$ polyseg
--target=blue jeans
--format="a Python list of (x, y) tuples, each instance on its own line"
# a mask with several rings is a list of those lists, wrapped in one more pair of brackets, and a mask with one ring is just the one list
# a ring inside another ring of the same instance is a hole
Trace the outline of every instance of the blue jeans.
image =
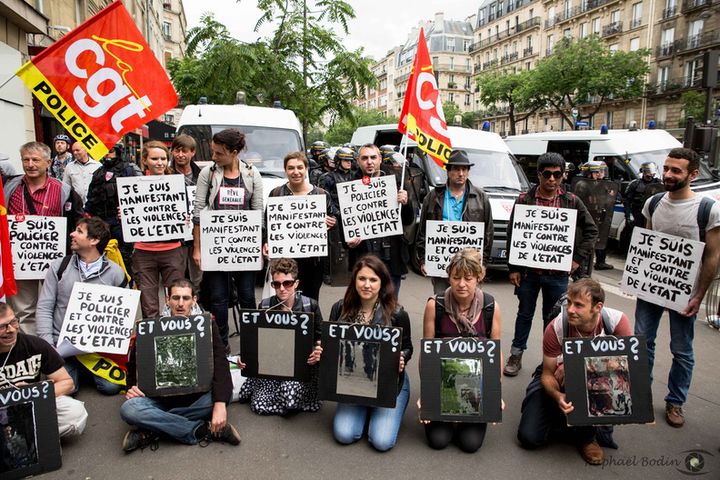
[(211, 393), (207, 392), (190, 405), (186, 407), (169, 408), (164, 403), (162, 398), (135, 397), (124, 402), (120, 409), (121, 418), (128, 424), (158, 433), (167, 435), (182, 443), (193, 445), (197, 443), (194, 433), (197, 427), (209, 419), (212, 414), (213, 404)]
[[(668, 309), (670, 324), (670, 348), (673, 358), (668, 380), (669, 393), (665, 398), (666, 402), (681, 406), (686, 402), (691, 381), (694, 364), (693, 342), (694, 336), (694, 324), (697, 316), (688, 317), (682, 316), (678, 312)], [(646, 339), (651, 379), (655, 355), (655, 342), (660, 321), (665, 308), (637, 298), (635, 317), (635, 323), (634, 334), (639, 335), (644, 335)]]
[(218, 326), (220, 336), (224, 344), (228, 344), (229, 329), (228, 320), (228, 309), (230, 308), (231, 292), (230, 281), (234, 282), (237, 292), (239, 306), (244, 309), (254, 309), (257, 305), (255, 301), (255, 271), (231, 272), (211, 271), (204, 272), (202, 290), (209, 302), (208, 308), (213, 315)]
[(535, 312), (538, 295), (542, 290), (543, 301), (542, 310), (543, 330), (551, 320), (550, 316), (554, 305), (567, 289), (568, 283), (568, 275), (541, 275), (531, 270), (521, 279), (520, 286), (514, 290), (519, 302), (515, 325), (515, 331), (510, 353), (517, 356), (527, 349), (527, 344)]
[[(81, 372), (87, 369), (74, 357), (69, 357), (65, 359), (65, 368), (72, 379), (74, 383), (74, 390), (70, 393), (73, 394), (79, 390)], [(126, 387), (122, 385), (118, 385), (96, 375), (89, 371), (86, 372), (93, 377), (96, 388), (100, 393), (107, 395), (116, 395)]]
[(368, 439), (372, 446), (380, 452), (392, 449), (395, 445), (401, 424), (409, 399), (409, 375), (406, 374), (394, 408), (371, 407), (349, 404), (338, 403), (333, 422), (333, 433), (336, 440), (342, 444), (350, 444), (359, 440), (362, 436), (369, 413)]

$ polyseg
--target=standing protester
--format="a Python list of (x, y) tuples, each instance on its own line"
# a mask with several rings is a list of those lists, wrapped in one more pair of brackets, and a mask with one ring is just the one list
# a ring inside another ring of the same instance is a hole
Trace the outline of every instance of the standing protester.
[(8, 304), (0, 302), (0, 390), (37, 382), (43, 379), (53, 382), (58, 423), (59, 437), (67, 437), (81, 434), (86, 426), (88, 414), (82, 402), (69, 396), (74, 388), (73, 380), (65, 369), (63, 360), (51, 345), (37, 336), (22, 333), (19, 328), (20, 322), (14, 311)]
[[(288, 179), (287, 183), (272, 190), (269, 197), (290, 196), (321, 195), (326, 196), (326, 213), (325, 222), (329, 230), (336, 225), (336, 215), (330, 195), (323, 189), (312, 185), (305, 179), (308, 166), (308, 161), (304, 154), (298, 151), (289, 153), (284, 159), (284, 169)], [(315, 300), (319, 301), (319, 291), (323, 282), (323, 272), (322, 257), (308, 257), (296, 259), (299, 271), (298, 276), (302, 293)], [(268, 243), (263, 244), (263, 254), (268, 257)]]
[(377, 451), (387, 451), (394, 447), (408, 402), (410, 389), (408, 375), (404, 372), (413, 352), (410, 321), (407, 313), (397, 302), (390, 273), (384, 263), (374, 255), (365, 255), (354, 266), (351, 282), (348, 286), (343, 299), (335, 303), (332, 308), (329, 321), (375, 325), (396, 326), (402, 328), (402, 337), (400, 357), (398, 369), (399, 373), (398, 392), (395, 408), (371, 407), (338, 402), (333, 422), (333, 431), (336, 441), (342, 444), (352, 444), (362, 437), (366, 424), (368, 440)]
[[(262, 178), (258, 169), (240, 160), (239, 153), (245, 149), (245, 135), (238, 130), (232, 128), (220, 131), (213, 136), (211, 145), (213, 164), (202, 169), (198, 178), (193, 215), (193, 239), (194, 245), (193, 258), (198, 267), (202, 269), (201, 262), (200, 213), (203, 209), (215, 210), (263, 210)], [(222, 271), (208, 271), (203, 274), (203, 290), (209, 302), (209, 309), (215, 317), (223, 343), (227, 346), (229, 333), (228, 318), (228, 311), (232, 295), (231, 282), (237, 290), (237, 295), (241, 308), (252, 309), (256, 306), (254, 288), (255, 272), (249, 271), (226, 272)]]
[[(317, 412), (322, 405), (318, 398), (318, 368), (313, 366), (311, 373), (311, 380), (306, 382), (291, 380), (286, 381), (256, 378), (247, 378), (242, 385), (239, 394), (240, 401), (249, 401), (251, 410), (259, 415), (286, 415), (298, 412)], [(320, 346), (322, 315), (317, 301), (298, 292), (298, 264), (294, 259), (280, 258), (270, 262), (271, 286), (275, 291), (275, 295), (262, 300), (257, 309), (268, 311), (273, 310), (313, 314), (313, 327), (312, 331), (314, 346), (307, 359), (307, 365), (318, 365), (322, 350)], [(245, 364), (239, 361), (240, 368), (245, 368)]]
[(546, 445), (554, 431), (560, 431), (560, 437), (575, 443), (582, 457), (589, 465), (602, 465), (604, 453), (596, 438), (596, 426), (568, 427), (566, 415), (574, 410), (574, 405), (566, 400), (564, 363), (562, 354), (563, 340), (567, 338), (593, 337), (610, 335), (619, 336), (631, 336), (631, 327), (627, 316), (621, 311), (604, 307), (605, 293), (598, 282), (587, 277), (570, 284), (567, 293), (567, 306), (545, 328), (543, 338), (543, 363), (536, 369), (522, 404), (522, 413), (517, 435), (522, 448), (533, 449)]
[[(666, 420), (672, 427), (682, 427), (685, 421), (682, 407), (687, 400), (694, 364), (693, 341), (696, 316), (706, 292), (717, 272), (720, 256), (720, 203), (691, 191), (690, 184), (699, 174), (699, 157), (693, 150), (686, 148), (675, 148), (669, 152), (663, 167), (663, 183), (667, 193), (659, 193), (647, 200), (641, 214), (647, 219), (646, 228), (656, 231), (692, 240), (705, 242), (702, 263), (695, 288), (686, 308), (682, 311), (668, 310), (670, 329), (670, 348), (673, 358), (668, 378), (668, 393), (665, 398), (666, 406)], [(665, 307), (637, 298), (635, 314), (635, 334), (646, 336), (651, 375), (654, 362), (657, 331)]]
[(644, 228), (646, 224), (646, 220), (642, 213), (645, 202), (654, 186), (662, 186), (662, 180), (657, 177), (657, 165), (653, 162), (644, 162), (641, 166), (640, 171), (641, 177), (634, 180), (630, 183), (624, 193), (623, 198), (626, 226), (632, 229), (635, 225)]
[(71, 144), (72, 142), (69, 136), (64, 134), (59, 134), (54, 137), (53, 144), (56, 154), (51, 160), (49, 168), (49, 177), (62, 181), (64, 177), (64, 171), (66, 166), (73, 160), (73, 156), (70, 152)]
[(123, 160), (123, 150), (121, 145), (115, 145), (102, 160), (102, 166), (94, 172), (88, 191), (87, 198), (84, 209), (89, 216), (97, 216), (110, 226), (111, 238), (116, 239), (123, 259), (124, 265), (132, 277), (131, 267), (133, 247), (131, 243), (125, 243), (120, 220), (119, 201), (117, 185), (117, 178), (143, 175), (136, 164)]
[(81, 198), (83, 206), (87, 198), (88, 191), (94, 172), (101, 167), (100, 163), (90, 158), (86, 150), (80, 142), (75, 142), (72, 147), (72, 151), (74, 160), (67, 165), (64, 172), (63, 182), (71, 187)]
[[(137, 428), (127, 432), (123, 440), (122, 448), (127, 453), (155, 444), (161, 434), (182, 443), (191, 445), (216, 439), (237, 446), (241, 443), (240, 435), (233, 425), (227, 422), (227, 406), (232, 396), (232, 381), (224, 345), (219, 335), (217, 325), (211, 320), (213, 376), (210, 391), (202, 393), (152, 398), (148, 397), (137, 387), (136, 347), (131, 348), (127, 382), (129, 387), (120, 411), (121, 419)], [(197, 298), (190, 281), (183, 279), (173, 283), (169, 288), (166, 308), (162, 315), (175, 316), (186, 316), (202, 313), (196, 302)]]
[[(522, 367), (521, 362), (523, 353), (526, 349), (534, 315), (538, 296), (541, 290), (543, 295), (542, 316), (544, 329), (551, 320), (550, 316), (554, 305), (567, 288), (569, 272), (523, 267), (509, 264), (510, 282), (516, 287), (515, 292), (519, 302), (510, 356), (503, 371), (505, 376), (516, 376)], [(540, 156), (537, 161), (539, 184), (528, 191), (520, 194), (514, 205), (533, 205), (558, 208), (577, 209), (577, 219), (571, 273), (591, 258), (593, 249), (598, 233), (598, 229), (583, 202), (574, 194), (566, 192), (560, 188), (566, 162), (559, 153), (549, 152)], [(507, 248), (510, 252), (513, 227), (514, 208), (508, 224), (507, 239)]]
[[(158, 317), (160, 313), (159, 287), (161, 276), (163, 285), (167, 288), (176, 281), (184, 278), (185, 265), (187, 261), (185, 253), (180, 240), (167, 241), (135, 242), (132, 258), (132, 266), (137, 286), (141, 293), (141, 305), (143, 318), (153, 318)], [(144, 144), (141, 156), (146, 175), (165, 175), (168, 171), (168, 163), (169, 151), (163, 143), (158, 141), (151, 141)]]
[[(467, 153), (463, 150), (453, 150), (446, 165), (447, 175), (447, 181), (446, 185), (438, 187), (428, 193), (423, 202), (419, 227), (416, 239), (415, 249), (422, 273), (426, 276), (425, 265), (425, 248), (427, 220), (484, 222), (483, 254), (482, 263), (486, 265), (491, 255), (494, 233), (491, 207), (488, 197), (482, 188), (474, 186), (468, 178), (470, 169), (474, 164), (470, 163)], [(435, 295), (443, 294), (450, 285), (448, 279), (440, 277), (431, 277)]]
[[(193, 159), (196, 152), (196, 143), (193, 137), (185, 134), (181, 134), (174, 137), (171, 147), (172, 161), (169, 167), (170, 173), (185, 175), (184, 176), (186, 186), (195, 186), (201, 170)], [(193, 241), (185, 241), (183, 246), (187, 259), (187, 268), (188, 277), (193, 283), (195, 291), (199, 293), (202, 279), (202, 272), (192, 258), (193, 248)], [(191, 209), (193, 204), (191, 201), (189, 204)]]
[[(4, 194), (8, 203), (7, 208), (9, 214), (17, 216), (18, 222), (26, 215), (35, 215), (59, 217), (64, 216), (67, 220), (67, 231), (72, 233), (78, 219), (82, 217), (82, 204), (80, 198), (68, 185), (48, 176), (51, 150), (48, 146), (39, 142), (30, 142), (23, 145), (20, 150), (24, 174), (8, 178), (4, 184)], [(8, 302), (18, 314), (24, 333), (35, 334), (35, 313), (41, 282), (37, 280), (17, 280), (17, 294), (9, 298)]]
[[(407, 264), (410, 259), (408, 250), (403, 234), (365, 240), (354, 238), (346, 243), (350, 249), (349, 260), (351, 265), (355, 264), (357, 260), (364, 255), (369, 253), (377, 256), (384, 262), (388, 269), (392, 278), (396, 297), (399, 296), (402, 275), (408, 274)], [(358, 155), (358, 164), (359, 168), (355, 175), (355, 179), (363, 179), (363, 177), (376, 177), (381, 176), (382, 172), (380, 168), (381, 158), (378, 147), (373, 144), (366, 144), (360, 147)], [(397, 194), (397, 200), (401, 207), (401, 219), (402, 225), (409, 225), (414, 221), (414, 215), (412, 209), (408, 203), (408, 195), (406, 190), (400, 189)]]
[[(468, 248), (460, 251), (453, 256), (447, 268), (449, 277), (449, 287), (444, 291), (430, 298), (426, 304), (423, 322), (423, 339), (442, 338), (471, 337), (486, 339), (500, 340), (501, 332), (501, 318), (500, 307), (491, 295), (482, 291), (480, 287), (485, 275), (485, 269), (482, 264), (481, 256), (477, 250)], [(468, 453), (474, 453), (482, 446), (487, 428), (487, 423), (440, 422), (434, 421), (425, 424), (425, 433), (430, 448), (443, 449), (454, 439), (461, 450)], [(497, 364), (498, 374), (502, 365)]]
[[(110, 231), (108, 225), (98, 218), (83, 218), (78, 221), (76, 229), (70, 233), (72, 255), (54, 261), (47, 272), (37, 307), (37, 335), (56, 348), (73, 288), (76, 282), (121, 287), (125, 287), (127, 283), (125, 274), (121, 268), (105, 256), (104, 251), (110, 239)], [(65, 367), (75, 384), (74, 394), (79, 388), (80, 375), (84, 368), (75, 356), (65, 358)], [(107, 395), (116, 395), (124, 387), (93, 374), (93, 380), (98, 391)]]

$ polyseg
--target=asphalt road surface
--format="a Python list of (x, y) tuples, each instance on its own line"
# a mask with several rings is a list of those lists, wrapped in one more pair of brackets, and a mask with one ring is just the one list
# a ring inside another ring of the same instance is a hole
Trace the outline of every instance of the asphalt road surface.
[[(683, 429), (673, 429), (664, 421), (664, 401), (671, 358), (669, 350), (669, 330), (666, 316), (659, 331), (653, 395), (656, 423), (615, 427), (615, 439), (621, 448), (606, 451), (606, 465), (587, 466), (571, 444), (556, 444), (534, 451), (521, 450), (516, 439), (521, 403), (533, 369), (541, 360), (541, 321), (538, 310), (520, 375), (514, 378), (503, 378), (503, 397), (507, 405), (501, 424), (490, 426), (482, 448), (476, 454), (465, 454), (453, 445), (442, 451), (431, 450), (426, 444), (422, 426), (418, 423), (415, 403), (419, 395), (417, 360), (424, 304), (433, 291), (429, 280), (410, 273), (402, 285), (400, 300), (410, 315), (416, 355), (408, 365), (411, 384), (411, 397), (396, 447), (387, 453), (378, 453), (363, 439), (355, 445), (343, 446), (334, 443), (331, 430), (335, 404), (326, 401), (319, 413), (303, 413), (288, 418), (259, 416), (252, 413), (247, 405), (234, 403), (229, 406), (229, 421), (236, 425), (243, 439), (239, 447), (214, 442), (204, 448), (162, 441), (157, 451), (146, 450), (125, 454), (120, 446), (127, 427), (118, 416), (123, 397), (103, 397), (88, 385), (83, 385), (78, 397), (85, 402), (90, 415), (86, 432), (80, 437), (63, 444), (63, 469), (47, 474), (42, 478), (79, 479), (127, 478), (132, 479), (198, 479), (202, 478), (363, 479), (413, 478), (554, 479), (594, 478), (665, 479), (686, 478), (688, 473), (714, 479), (720, 478), (720, 383), (718, 376), (720, 333), (706, 326), (702, 318), (697, 321), (695, 340), (695, 371), (689, 399), (685, 406), (686, 424)], [(503, 321), (502, 344), (507, 356), (513, 333), (517, 301), (505, 274), (495, 272), (484, 288), (495, 296), (501, 308)], [(595, 275), (606, 287), (608, 306), (622, 310), (633, 320), (635, 300), (621, 295), (618, 288), (621, 272), (617, 269)], [(342, 297), (345, 288), (322, 286), (321, 309), (327, 317), (333, 302)], [(239, 338), (233, 337), (233, 351), (239, 350)], [(611, 257), (610, 261), (620, 268), (623, 260)]]

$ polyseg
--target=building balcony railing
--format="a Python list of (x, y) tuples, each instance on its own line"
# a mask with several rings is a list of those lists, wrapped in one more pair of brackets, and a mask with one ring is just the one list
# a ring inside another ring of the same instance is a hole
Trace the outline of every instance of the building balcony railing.
[(436, 72), (442, 71), (443, 72), (448, 72), (471, 73), (473, 68), (469, 65), (460, 65), (445, 63), (433, 63), (433, 70)]
[(483, 70), (494, 67), (495, 66), (498, 64), (498, 59), (494, 59), (487, 62), (485, 62), (482, 64), (482, 68)]
[(690, 36), (686, 39), (681, 39), (676, 42), (676, 53), (682, 53), (702, 48), (713, 46), (720, 44), (720, 30), (713, 30)]
[(534, 52), (532, 45), (531, 47), (528, 47), (523, 50), (523, 58), (528, 57), (533, 55), (537, 55), (537, 52)]
[(409, 72), (402, 75), (395, 77), (394, 82), (395, 84), (399, 84), (404, 83), (406, 82), (410, 75), (410, 73)]
[(479, 42), (472, 44), (470, 48), (471, 52), (488, 46), (493, 44), (500, 40), (511, 37), (515, 35), (541, 25), (541, 18), (538, 16), (509, 28), (498, 32)]
[[(702, 9), (709, 7), (713, 4), (713, 0), (684, 0), (681, 9), (681, 13), (685, 14)], [(717, 0), (714, 2), (717, 3)]]
[(621, 21), (616, 21), (604, 26), (602, 30), (602, 38), (607, 37), (621, 33), (623, 30)]
[(547, 47), (546, 50), (545, 55), (548, 56), (552, 55), (553, 51), (553, 47)]
[(636, 18), (631, 20), (629, 28), (632, 29), (639, 27), (642, 25), (642, 19), (640, 18)]
[(690, 89), (699, 88), (701, 85), (701, 78), (687, 77), (683, 76), (664, 80), (660, 80), (653, 84), (648, 84), (646, 87), (647, 94), (652, 95), (660, 95), (674, 93), (686, 89)]
[(518, 52), (513, 52), (502, 56), (500, 60), (500, 64), (503, 65), (516, 61), (518, 58)]
[(678, 13), (678, 9), (676, 5), (674, 5), (670, 7), (663, 10), (662, 15), (662, 20), (670, 18), (674, 16)]
[(657, 47), (655, 52), (656, 57), (666, 57), (671, 56), (675, 53), (676, 49), (676, 42), (668, 42)]

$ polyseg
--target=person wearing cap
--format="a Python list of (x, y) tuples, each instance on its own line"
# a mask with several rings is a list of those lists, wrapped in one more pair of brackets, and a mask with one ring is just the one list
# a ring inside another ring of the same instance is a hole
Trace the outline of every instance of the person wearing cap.
[(655, 184), (659, 185), (663, 182), (657, 175), (658, 168), (654, 162), (646, 162), (641, 165), (640, 171), (641, 177), (630, 182), (623, 195), (623, 200), (626, 223), (630, 227), (639, 226), (644, 228), (646, 224), (646, 220), (642, 213), (643, 208), (645, 201), (648, 197), (648, 190), (651, 185)]
[(59, 134), (54, 137), (53, 144), (56, 154), (51, 160), (51, 163), (49, 169), (49, 176), (63, 182), (63, 180), (65, 167), (73, 160), (73, 156), (70, 152), (71, 144), (72, 142), (69, 136), (64, 134)]
[[(502, 372), (507, 376), (517, 376), (521, 368), (522, 355), (526, 349), (535, 312), (538, 295), (542, 290), (543, 300), (542, 308), (543, 330), (549, 323), (554, 305), (567, 289), (569, 275), (590, 260), (598, 234), (598, 229), (586, 206), (579, 197), (560, 188), (566, 164), (565, 160), (558, 152), (548, 152), (538, 156), (537, 165), (539, 184), (520, 194), (514, 204), (573, 209), (577, 210), (576, 231), (570, 272), (527, 267), (508, 263), (510, 282), (516, 287), (515, 292), (519, 302), (510, 356)], [(510, 252), (515, 209), (513, 208), (507, 227), (507, 248)]]
[[(428, 220), (485, 222), (483, 246), (483, 265), (490, 258), (494, 232), (492, 214), (489, 198), (482, 188), (474, 186), (469, 179), (469, 171), (474, 164), (470, 162), (467, 152), (463, 150), (453, 150), (446, 165), (447, 175), (447, 185), (437, 187), (427, 194), (423, 202), (421, 217), (415, 244), (415, 249), (422, 273), (426, 275), (425, 266), (425, 251), (426, 225)], [(448, 278), (431, 277), (435, 295), (443, 295), (449, 286)]]

